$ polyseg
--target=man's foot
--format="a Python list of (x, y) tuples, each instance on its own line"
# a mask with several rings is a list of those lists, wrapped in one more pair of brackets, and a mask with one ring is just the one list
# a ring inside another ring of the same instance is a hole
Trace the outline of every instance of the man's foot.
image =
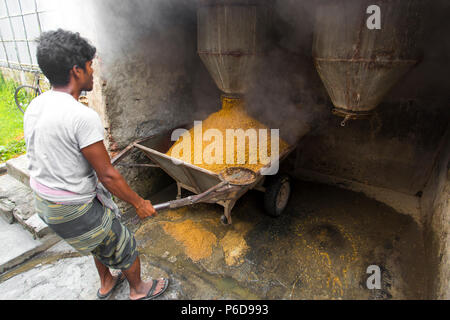
[(97, 293), (97, 297), (101, 300), (105, 300), (105, 299), (109, 298), (116, 288), (122, 283), (123, 283), (126, 278), (124, 274), (121, 271), (116, 277), (112, 277), (110, 281), (107, 281), (103, 287), (99, 289)]
[(142, 288), (139, 288), (139, 292), (130, 289), (130, 300), (150, 300), (162, 295), (167, 289), (169, 284), (169, 280), (164, 278), (160, 279), (142, 283)]

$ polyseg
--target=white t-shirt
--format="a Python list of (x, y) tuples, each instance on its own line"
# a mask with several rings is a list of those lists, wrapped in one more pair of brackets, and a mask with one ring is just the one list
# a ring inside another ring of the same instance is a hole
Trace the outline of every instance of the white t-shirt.
[(31, 178), (43, 185), (52, 189), (67, 191), (81, 195), (94, 194), (98, 181), (95, 171), (81, 152), (82, 149), (100, 141), (104, 141), (104, 129), (99, 116), (95, 111), (78, 102), (70, 94), (54, 91), (48, 91), (33, 100), (27, 109), (24, 120), (24, 129), (29, 165), (28, 169)]

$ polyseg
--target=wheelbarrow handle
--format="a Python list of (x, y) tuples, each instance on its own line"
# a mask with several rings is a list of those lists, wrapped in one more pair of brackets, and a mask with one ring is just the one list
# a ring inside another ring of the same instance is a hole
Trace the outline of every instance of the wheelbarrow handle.
[(170, 202), (165, 203), (156, 205), (153, 206), (156, 211), (159, 212), (157, 211), (162, 211), (168, 209), (170, 209)]
[(187, 206), (194, 204), (193, 198), (192, 197), (188, 197), (188, 198), (181, 199), (179, 200), (171, 201), (153, 206), (156, 211), (158, 212), (163, 211), (169, 209), (174, 209), (182, 207)]
[(177, 200), (171, 201), (164, 203), (156, 205), (154, 205), (154, 208), (157, 212), (169, 209), (175, 209), (183, 207), (192, 205), (200, 202), (205, 198), (209, 196), (212, 193), (230, 184), (227, 182), (221, 182), (221, 183), (200, 194)]
[[(169, 209), (175, 209), (183, 207), (192, 205), (200, 202), (207, 197), (212, 193), (220, 189), (229, 185), (229, 182), (224, 181), (208, 190), (203, 193), (178, 200), (170, 201), (165, 203), (159, 204), (153, 206), (156, 211), (159, 212)], [(139, 222), (139, 217), (135, 217), (132, 221), (133, 224)]]

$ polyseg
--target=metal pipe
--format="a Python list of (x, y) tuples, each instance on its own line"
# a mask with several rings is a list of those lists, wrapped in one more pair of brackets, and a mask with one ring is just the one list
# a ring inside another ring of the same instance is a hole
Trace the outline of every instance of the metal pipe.
[(6, 42), (4, 43), (13, 42), (26, 42), (30, 40), (24, 39), (17, 39), (15, 40), (0, 40), (0, 42)]
[[(0, 31), (0, 39), (2, 43), (5, 54), (6, 60), (8, 67), (9, 68), (11, 67), (10, 64), (8, 57), (8, 53), (6, 49), (5, 42), (4, 44), (3, 37), (1, 32), (1, 28)], [(0, 62), (2, 61), (1, 59)]]
[[(33, 39), (29, 39), (24, 17), (29, 16), (36, 15), (37, 20), (38, 24), (39, 34), (43, 33), (40, 18), (40, 14), (48, 12), (44, 10), (38, 10), (37, 0), (34, 0), (34, 10), (31, 12), (24, 12), (22, 7), (22, 3), (18, 0), (19, 10), (20, 8), (20, 14), (11, 15), (8, 7), (7, 0), (4, 0), (6, 11), (6, 16), (1, 16), (0, 20), (4, 20), (8, 19), (13, 39), (5, 39), (0, 31), (0, 41), (2, 46), (5, 53), (6, 60), (0, 60), (0, 66), (3, 67), (15, 70), (18, 70), (26, 72), (41, 72), (38, 66), (34, 64), (32, 52), (31, 47), (31, 43), (36, 41)], [(12, 18), (21, 18), (24, 31), (25, 35), (25, 39), (18, 39), (15, 32), (14, 27), (12, 23)], [(21, 61), (20, 52), (18, 45), (18, 43), (26, 43), (27, 45), (28, 56), (30, 60), (30, 64), (24, 63)], [(7, 51), (6, 43), (14, 43), (16, 52), (17, 62), (11, 61), (11, 57)]]
[(120, 163), (115, 166), (121, 167), (132, 168), (136, 167), (139, 168), (141, 167), (146, 168), (159, 168), (159, 166), (155, 164), (134, 164), (124, 163)]
[(13, 62), (8, 61), (10, 60), (1, 60), (0, 58), (0, 64), (3, 63), (8, 65), (2, 67), (9, 68), (14, 70), (18, 70), (22, 71), (35, 73), (36, 72), (40, 72), (39, 67), (34, 65), (24, 64), (18, 65), (20, 64)]
[(19, 15), (3, 16), (0, 17), (0, 20), (11, 18), (15, 18), (17, 17), (33, 15), (37, 13), (45, 13), (45, 11), (38, 11), (36, 10), (35, 12), (25, 13)]
[(44, 11), (39, 12), (38, 9), (37, 4), (37, 0), (34, 0), (35, 8), (35, 13), (37, 18), (39, 30), (39, 34), (43, 33), (42, 32), (42, 30), (40, 18), (39, 14), (42, 13), (46, 12)]
[[(9, 20), (10, 28), (11, 28), (11, 32), (13, 36), (13, 39), (16, 40), (16, 38), (13, 25), (12, 22), (12, 20), (9, 12), (9, 8), (6, 0), (4, 0), (4, 2), (6, 10)], [(16, 41), (15, 43), (16, 54), (18, 61), (19, 65), (22, 65), (19, 53), (19, 51)]]
[(32, 58), (30, 46), (28, 38), (28, 34), (26, 28), (27, 30), (25, 23), (22, 7), (21, 2), (20, 0), (17, 0), (19, 6), (20, 14), (21, 12), (21, 17), (23, 25), (26, 42), (29, 56), (29, 60), (32, 65), (33, 60)]

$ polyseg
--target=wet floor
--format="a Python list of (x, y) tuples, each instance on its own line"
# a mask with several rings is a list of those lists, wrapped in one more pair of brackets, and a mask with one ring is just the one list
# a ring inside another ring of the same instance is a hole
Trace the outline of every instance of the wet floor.
[[(136, 225), (128, 225), (135, 233), (141, 255), (143, 279), (170, 276), (172, 281), (168, 292), (161, 299), (207, 300), (244, 299), (291, 299), (295, 300), (312, 299), (422, 299), (426, 290), (426, 269), (423, 244), (421, 231), (412, 218), (398, 213), (388, 207), (361, 194), (323, 185), (294, 181), (293, 186), (293, 196), (283, 216), (279, 218), (272, 218), (264, 214), (262, 193), (255, 191), (247, 193), (237, 204), (233, 211), (233, 226), (223, 226), (220, 221), (224, 208), (213, 204), (204, 204), (162, 213), (158, 217)], [(63, 299), (95, 299), (98, 280), (92, 259), (79, 257), (77, 253), (63, 249), (55, 252), (47, 252), (0, 276), (0, 296), (16, 299), (51, 299), (55, 297)], [(381, 289), (368, 290), (367, 281), (371, 274), (367, 274), (368, 266), (379, 266)], [(152, 200), (155, 204), (176, 198), (176, 187), (167, 189)], [(128, 299), (129, 288), (125, 285), (112, 299)], [(64, 286), (70, 282), (73, 286), (69, 296)], [(136, 216), (127, 214), (124, 218)]]
[[(213, 204), (205, 204), (163, 213), (157, 218), (136, 226), (136, 236), (144, 265), (154, 265), (184, 281), (181, 285), (182, 296), (189, 299), (353, 299), (422, 299), (426, 290), (426, 280), (424, 251), (421, 231), (412, 218), (398, 213), (388, 207), (361, 194), (328, 186), (296, 181), (293, 185), (293, 196), (283, 216), (276, 219), (264, 215), (263, 194), (257, 191), (248, 192), (237, 204), (233, 211), (233, 226), (224, 226), (219, 222), (224, 208)], [(366, 281), (371, 275), (366, 272), (370, 265), (377, 265), (381, 271), (381, 289), (369, 290)], [(214, 296), (206, 296), (201, 292), (209, 292), (205, 287), (214, 288)], [(176, 197), (170, 191), (164, 196), (170, 199)]]

